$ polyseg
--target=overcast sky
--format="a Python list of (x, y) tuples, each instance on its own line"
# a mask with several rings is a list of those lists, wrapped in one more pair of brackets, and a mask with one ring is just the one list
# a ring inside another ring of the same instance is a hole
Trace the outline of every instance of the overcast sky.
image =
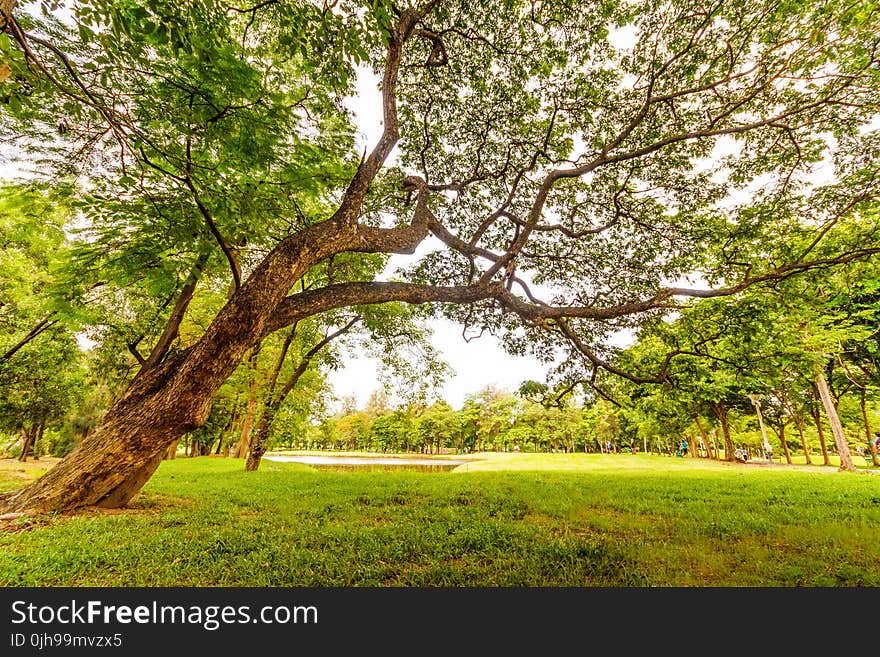
[[(460, 325), (445, 320), (438, 320), (432, 324), (435, 332), (432, 342), (446, 361), (455, 370), (455, 375), (449, 378), (442, 390), (442, 397), (454, 408), (460, 408), (466, 395), (477, 392), (488, 385), (513, 392), (524, 379), (543, 380), (545, 371), (544, 367), (534, 359), (514, 357), (504, 353), (494, 338), (486, 336), (467, 342), (462, 338)], [(361, 357), (347, 356), (344, 367), (332, 372), (328, 378), (336, 394), (340, 398), (353, 395), (362, 409), (373, 391), (379, 387), (376, 361)]]

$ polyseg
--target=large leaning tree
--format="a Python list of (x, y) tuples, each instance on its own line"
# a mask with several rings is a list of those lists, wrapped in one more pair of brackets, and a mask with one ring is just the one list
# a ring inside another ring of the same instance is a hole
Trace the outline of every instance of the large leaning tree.
[[(346, 1), (185, 2), (116, 0), (42, 4), (43, 14), (3, 1), (4, 131), (20, 130), (20, 149), (76, 168), (85, 195), (97, 188), (148, 206), (154, 196), (175, 205), (186, 235), (194, 283), (201, 257), (228, 264), (229, 298), (197, 341), (182, 350), (162, 350), (142, 368), (91, 435), (44, 477), (2, 499), (3, 512), (125, 505), (152, 475), (168, 445), (206, 420), (214, 393), (264, 337), (319, 312), (395, 301), (426, 305), (474, 330), (496, 332), (512, 353), (529, 351), (558, 365), (554, 375), (573, 384), (616, 366), (609, 338), (690, 298), (731, 295), (812, 269), (875, 257), (880, 251), (876, 209), (880, 39), (875, 28), (880, 13), (871, 1), (673, 0), (651, 4), (603, 0)], [(307, 289), (297, 283), (335, 259), (354, 254), (412, 254), (412, 263), (394, 279), (338, 277)], [(379, 100), (360, 99), (360, 119), (374, 117), (381, 134), (361, 153), (355, 145), (343, 102), (371, 71), (379, 78)], [(673, 353), (654, 372), (627, 373), (636, 381), (662, 381)], [(232, 116), (231, 130), (215, 129)], [(40, 125), (58, 129), (41, 136)]]

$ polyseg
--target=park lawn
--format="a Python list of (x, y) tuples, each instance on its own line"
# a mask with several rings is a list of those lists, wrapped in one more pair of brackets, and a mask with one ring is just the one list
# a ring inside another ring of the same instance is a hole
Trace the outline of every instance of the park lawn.
[[(264, 461), (258, 473), (244, 473), (242, 460), (208, 457), (165, 461), (127, 511), (91, 511), (7, 520), (0, 532), (0, 586), (457, 586), (627, 586), (880, 586), (880, 477), (815, 469), (752, 466), (647, 455), (481, 454), (464, 466), (447, 472), (320, 471), (301, 464)], [(26, 479), (8, 459), (0, 468), (0, 489), (22, 486)]]

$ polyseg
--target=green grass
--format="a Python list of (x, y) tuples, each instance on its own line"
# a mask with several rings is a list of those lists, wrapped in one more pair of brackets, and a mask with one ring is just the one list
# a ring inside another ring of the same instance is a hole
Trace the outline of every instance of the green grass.
[[(127, 511), (17, 518), (0, 533), (0, 586), (612, 586), (880, 586), (880, 476), (778, 467), (760, 467), (653, 456), (498, 454), (448, 472), (321, 472), (304, 465), (264, 461), (258, 473), (244, 473), (242, 461), (210, 457), (166, 461)], [(1, 487), (9, 489), (24, 483), (7, 477)]]

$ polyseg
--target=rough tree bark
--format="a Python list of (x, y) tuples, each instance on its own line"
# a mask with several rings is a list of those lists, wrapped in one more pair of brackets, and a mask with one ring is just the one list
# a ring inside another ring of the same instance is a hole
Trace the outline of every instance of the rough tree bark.
[[(93, 505), (108, 507), (124, 506), (143, 486), (160, 463), (169, 445), (206, 421), (214, 394), (247, 354), (270, 331), (269, 320), (295, 284), (311, 266), (341, 252), (412, 253), (428, 234), (427, 184), (419, 187), (412, 224), (388, 229), (363, 226), (357, 222), (369, 186), (398, 141), (399, 132), (396, 103), (393, 92), (383, 97), (383, 132), (370, 155), (361, 162), (335, 213), (328, 219), (285, 237), (256, 267), (248, 279), (235, 292), (196, 344), (139, 373), (122, 397), (112, 405), (95, 431), (55, 467), (27, 487), (0, 497), (0, 512), (63, 510)], [(389, 35), (382, 89), (395, 90), (403, 43), (410, 37), (421, 16), (416, 12), (404, 11), (397, 27)], [(328, 309), (343, 306), (332, 290), (311, 297), (312, 307)], [(308, 312), (300, 302), (286, 308), (287, 313)], [(405, 182), (411, 190), (418, 181), (409, 177)]]
[(21, 462), (26, 462), (32, 443), (33, 443), (36, 426), (31, 424), (31, 427), (22, 429), (21, 433), (22, 437), (22, 445), (18, 460)]
[[(846, 374), (848, 380), (859, 389), (860, 406), (867, 443), (867, 450), (865, 453), (865, 459), (870, 453), (871, 457), (871, 463), (874, 467), (880, 465), (880, 461), (878, 461), (877, 446), (873, 439), (871, 427), (867, 411), (866, 401), (867, 387), (867, 382), (858, 380), (852, 374), (841, 358), (840, 362)], [(870, 372), (860, 365), (859, 368), (870, 378)], [(839, 399), (839, 392), (837, 398)]]
[(823, 374), (819, 372), (816, 377), (815, 382), (816, 387), (822, 402), (831, 427), (840, 460), (840, 470), (847, 471), (855, 471), (855, 467), (853, 463), (851, 455), (844, 431), (829, 391), (827, 383)]
[(232, 454), (232, 458), (245, 458), (258, 408), (258, 401), (259, 379), (257, 375), (257, 367), (258, 363), (259, 349), (255, 348), (252, 352), (249, 358), (249, 364), (251, 372), (251, 379), (248, 387), (248, 391), (244, 417), (241, 426), (240, 435), (235, 448)]
[(7, 27), (11, 20), (16, 2), (13, 0), (0, 0), (0, 33), (5, 32)]
[(336, 220), (327, 220), (288, 238), (261, 265), (221, 311), (199, 342), (189, 349), (138, 375), (124, 395), (111, 407), (96, 430), (61, 462), (34, 483), (6, 497), (2, 504), (3, 511), (46, 511), (92, 505), (115, 507), (125, 505), (152, 475), (169, 445), (206, 421), (214, 393), (231, 374), (253, 344), (261, 338), (268, 318), (292, 286), (310, 266), (336, 250), (352, 245), (355, 231), (343, 231)]
[(786, 460), (787, 464), (791, 465), (792, 463), (791, 453), (785, 434), (785, 424), (779, 424), (778, 437), (782, 446), (783, 450)]
[(812, 462), (811, 452), (805, 433), (803, 419), (799, 415), (794, 415), (794, 419), (802, 445), (805, 457), (805, 463), (811, 466)]
[(691, 435), (687, 435), (687, 441), (689, 448), (689, 456), (692, 458), (696, 458), (698, 455), (698, 451), (695, 436)]
[[(254, 471), (258, 468), (260, 460), (264, 451), (265, 436), (257, 435), (268, 430), (266, 425), (271, 423), (274, 418), (275, 412), (272, 408), (276, 384), (289, 350), (297, 331), (298, 322), (295, 322), (286, 336), (267, 385), (266, 404), (255, 433), (252, 435), (253, 422), (256, 416), (258, 402), (255, 388), (249, 391), (248, 410), (249, 415), (247, 437), (243, 431), (237, 449), (236, 458), (246, 458), (245, 471)], [(253, 408), (249, 405), (253, 397)]]
[(870, 452), (873, 466), (880, 466), (880, 458), (878, 458), (877, 446), (875, 442), (867, 412), (866, 401), (866, 389), (863, 387), (860, 392), (860, 406), (868, 444), (868, 448)]
[(763, 442), (763, 448), (766, 453), (770, 453), (771, 449), (767, 438), (767, 434), (760, 403), (757, 398), (752, 398), (752, 402), (755, 409)]

